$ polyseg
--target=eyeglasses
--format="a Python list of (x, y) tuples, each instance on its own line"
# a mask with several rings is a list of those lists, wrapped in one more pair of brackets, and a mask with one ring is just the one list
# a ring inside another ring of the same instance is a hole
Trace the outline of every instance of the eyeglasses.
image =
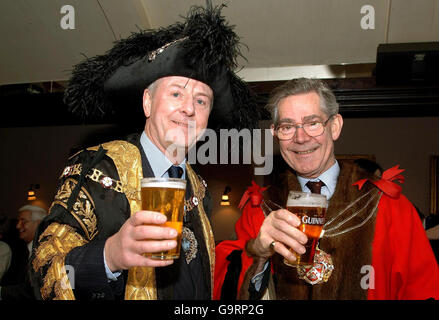
[(319, 121), (312, 121), (301, 124), (300, 123), (296, 124), (285, 123), (278, 125), (275, 129), (276, 135), (279, 140), (289, 140), (293, 138), (296, 133), (298, 128), (302, 128), (306, 134), (312, 137), (316, 137), (321, 135), (324, 133), (326, 125), (333, 116), (332, 114), (325, 122)]

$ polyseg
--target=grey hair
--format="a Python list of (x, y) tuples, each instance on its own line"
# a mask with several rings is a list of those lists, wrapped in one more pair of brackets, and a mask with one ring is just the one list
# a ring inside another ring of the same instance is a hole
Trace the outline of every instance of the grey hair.
[[(159, 81), (163, 79), (164, 78), (159, 78), (150, 84), (147, 88), (151, 97), (152, 99), (153, 97), (156, 89), (159, 83)], [(214, 93), (212, 96), (210, 108), (212, 109), (214, 101)], [(190, 79), (191, 81), (191, 78), (188, 78), (188, 83)], [(212, 92), (214, 91), (211, 88)], [(192, 80), (194, 80), (193, 78)], [(210, 86), (209, 87), (210, 89)]]
[(278, 105), (281, 100), (289, 96), (313, 92), (317, 93), (320, 98), (320, 106), (322, 111), (329, 117), (339, 113), (339, 105), (336, 100), (335, 96), (328, 86), (320, 79), (302, 78), (299, 78), (290, 80), (273, 90), (271, 94), (266, 108), (271, 113), (272, 119), (275, 124), (278, 122)]
[(147, 89), (148, 90), (151, 97), (152, 98), (155, 93), (156, 88), (158, 84), (158, 81), (161, 79), (157, 79), (148, 86)]
[(31, 213), (31, 220), (34, 221), (38, 221), (43, 220), (46, 215), (47, 215), (47, 211), (44, 209), (40, 207), (32, 205), (25, 205), (18, 210), (18, 212), (26, 211), (30, 211)]

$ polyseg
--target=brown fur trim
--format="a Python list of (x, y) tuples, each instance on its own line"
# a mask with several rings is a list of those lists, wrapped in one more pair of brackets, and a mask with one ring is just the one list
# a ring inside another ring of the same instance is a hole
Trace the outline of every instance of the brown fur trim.
[[(364, 226), (334, 237), (325, 237), (321, 239), (319, 247), (326, 252), (331, 254), (335, 268), (328, 282), (312, 286), (297, 278), (297, 270), (283, 264), (283, 258), (276, 254), (272, 259), (275, 273), (274, 280), (276, 287), (277, 299), (367, 299), (367, 290), (361, 288), (361, 279), (364, 275), (360, 269), (365, 265), (371, 265), (372, 251), (372, 243), (374, 236), (376, 213)], [(353, 183), (363, 178), (367, 178), (371, 176), (351, 161), (339, 161), (340, 167), (340, 173), (335, 192), (330, 201), (326, 217), (326, 222), (334, 217), (354, 201), (375, 187), (371, 184), (365, 184), (361, 191)], [(372, 190), (371, 194), (364, 198), (338, 218), (330, 227), (335, 225), (367, 204), (371, 197), (376, 197), (366, 206), (368, 207), (336, 231), (340, 231), (355, 225), (364, 220), (376, 206), (379, 199), (377, 195), (378, 191)], [(300, 190), (300, 186), (295, 175), (287, 172), (288, 190)]]

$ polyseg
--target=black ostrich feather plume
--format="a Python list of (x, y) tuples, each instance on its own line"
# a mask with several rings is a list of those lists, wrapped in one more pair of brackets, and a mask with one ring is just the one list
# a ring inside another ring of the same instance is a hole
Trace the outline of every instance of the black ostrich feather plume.
[[(241, 54), (241, 44), (239, 38), (221, 14), (224, 4), (216, 7), (205, 8), (198, 6), (191, 7), (183, 22), (179, 22), (165, 28), (139, 31), (124, 39), (115, 42), (114, 47), (104, 54), (87, 59), (75, 66), (64, 96), (64, 102), (73, 113), (84, 119), (93, 119), (113, 114), (128, 108), (141, 108), (143, 90), (154, 81), (165, 76), (178, 75), (202, 81), (210, 86), (214, 93), (214, 104), (209, 121), (210, 128), (255, 128), (262, 112), (248, 87), (234, 72), (238, 66), (237, 59)], [(151, 52), (158, 52), (152, 60), (149, 56)], [(159, 52), (158, 48), (165, 48)]]

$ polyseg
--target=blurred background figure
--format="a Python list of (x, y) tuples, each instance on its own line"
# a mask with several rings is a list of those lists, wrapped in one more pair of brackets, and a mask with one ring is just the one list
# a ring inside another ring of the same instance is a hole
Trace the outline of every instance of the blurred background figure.
[(34, 299), (34, 297), (29, 278), (29, 273), (30, 263), (29, 258), (32, 252), (33, 241), (37, 227), (47, 214), (47, 210), (35, 205), (25, 205), (19, 209), (17, 219), (12, 219), (7, 225), (4, 236), (6, 242), (12, 251), (9, 268), (0, 281), (0, 300), (23, 300)]
[(439, 225), (436, 225), (436, 226), (426, 230), (427, 236), (430, 240), (439, 240)]
[(32, 244), (36, 230), (39, 224), (47, 214), (46, 210), (40, 207), (33, 205), (25, 205), (18, 210), (18, 219), (16, 227), (19, 233), (19, 236), (27, 245), (29, 252), (28, 256), (30, 257), (32, 250)]
[(6, 234), (7, 228), (8, 220), (6, 216), (2, 213), (0, 216), (0, 284), (3, 277), (3, 276), (9, 268), (11, 260), (12, 252), (9, 245), (5, 242), (3, 240), (5, 232)]
[(424, 224), (426, 231), (427, 236), (429, 240), (438, 263), (439, 265), (439, 215), (437, 214), (429, 214), (425, 219)]
[(369, 159), (363, 158), (359, 158), (354, 161), (355, 163), (356, 164), (365, 170), (373, 174), (378, 177), (381, 177), (383, 170), (381, 166), (376, 162)]

